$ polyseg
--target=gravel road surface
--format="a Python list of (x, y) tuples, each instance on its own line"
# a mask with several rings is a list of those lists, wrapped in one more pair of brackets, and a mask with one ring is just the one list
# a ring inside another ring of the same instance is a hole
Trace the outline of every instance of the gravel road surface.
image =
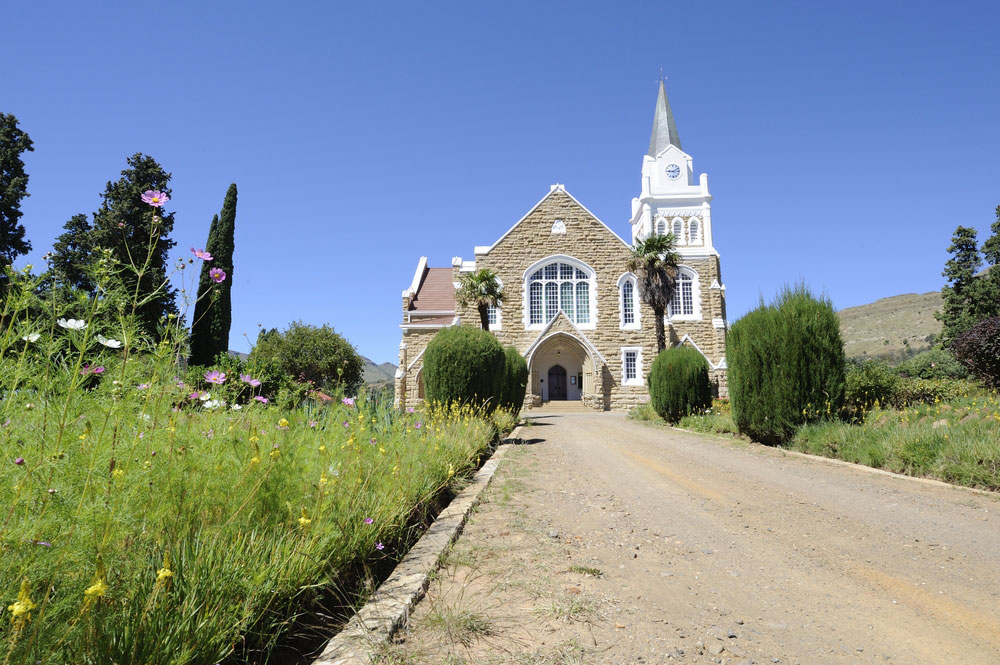
[(406, 629), (383, 657), (389, 663), (795, 663), (803, 665), (849, 663), (999, 665), (1000, 655), (1000, 497), (929, 485), (790, 455), (779, 450), (631, 422), (621, 414), (534, 412), (521, 435), (528, 442), (511, 455)]

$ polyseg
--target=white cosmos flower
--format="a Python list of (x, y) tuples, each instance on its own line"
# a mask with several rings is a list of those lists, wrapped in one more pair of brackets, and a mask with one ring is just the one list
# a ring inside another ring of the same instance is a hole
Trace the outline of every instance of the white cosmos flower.
[(29, 334), (22, 337), (22, 341), (23, 340), (27, 342), (32, 343), (36, 341), (40, 338), (40, 333), (35, 332)]
[(233, 404), (231, 407), (232, 410), (237, 411), (241, 410), (242, 408), (243, 407), (239, 404)]
[(200, 395), (200, 400), (204, 402), (211, 401), (211, 396), (210, 392), (207, 392), (207, 391)]
[(213, 400), (208, 400), (204, 402), (203, 406), (207, 409), (215, 409), (221, 406), (224, 407), (225, 405), (225, 400), (211, 399)]
[(114, 339), (106, 338), (101, 335), (96, 336), (98, 342), (107, 347), (116, 349), (121, 347), (122, 343), (121, 341)]
[(79, 330), (83, 329), (87, 327), (87, 323), (83, 320), (71, 319), (63, 319), (61, 318), (57, 320), (57, 324), (61, 327), (68, 329)]

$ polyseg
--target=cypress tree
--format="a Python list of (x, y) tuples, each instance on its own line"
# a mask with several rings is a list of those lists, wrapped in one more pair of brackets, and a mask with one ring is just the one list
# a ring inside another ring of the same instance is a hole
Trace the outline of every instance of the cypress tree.
[(28, 253), (31, 249), (31, 244), (25, 237), (25, 228), (20, 222), (21, 215), (20, 206), (22, 199), (28, 195), (27, 190), (28, 176), (25, 172), (21, 154), (27, 151), (33, 151), (33, 144), (28, 134), (21, 130), (14, 115), (0, 113), (0, 260), (5, 265), (11, 265), (17, 256)]
[(970, 328), (976, 323), (977, 285), (975, 275), (982, 262), (977, 243), (976, 232), (974, 228), (959, 226), (954, 233), (949, 251), (954, 257), (947, 261), (943, 275), (949, 282), (942, 289), (944, 303), (942, 311), (936, 313), (935, 317), (943, 323), (942, 338), (945, 346), (949, 345), (956, 337)]
[[(235, 183), (230, 185), (225, 197), (221, 213), (213, 218), (205, 249), (214, 258), (202, 264), (197, 300), (194, 311), (191, 336), (191, 365), (211, 365), (219, 353), (227, 352), (232, 318), (231, 289), (233, 274), (233, 259), (235, 240), (235, 224), (237, 201), (237, 187)], [(215, 267), (225, 272), (225, 280), (217, 283), (209, 273)]]

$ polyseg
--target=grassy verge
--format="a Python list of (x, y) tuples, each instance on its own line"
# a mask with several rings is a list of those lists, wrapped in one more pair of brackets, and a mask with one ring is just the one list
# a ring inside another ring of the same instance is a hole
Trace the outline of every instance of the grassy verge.
[[(6, 397), (0, 443), (4, 452), (0, 465), (0, 645), (0, 662), (218, 663), (245, 641), (264, 652), (320, 587), (343, 584), (359, 566), (391, 555), (394, 544), (405, 539), (414, 513), (475, 464), (487, 448), (493, 430), (468, 410), (456, 409), (400, 414), (381, 404), (349, 401), (318, 411), (283, 411), (252, 401), (238, 410), (185, 395), (189, 388), (164, 375), (139, 382), (123, 371), (122, 382), (105, 377), (87, 389), (12, 392)], [(341, 588), (341, 597), (357, 596), (358, 589)]]
[[(914, 476), (933, 478), (965, 486), (1000, 491), (1000, 402), (996, 394), (981, 393), (954, 399), (947, 403), (920, 404), (901, 409), (875, 409), (867, 413), (861, 423), (852, 423), (832, 420), (802, 426), (785, 446), (791, 449)], [(740, 436), (730, 411), (718, 403), (709, 413), (684, 417), (676, 426), (684, 429), (709, 434)], [(647, 404), (629, 412), (630, 419), (653, 424), (667, 425)]]

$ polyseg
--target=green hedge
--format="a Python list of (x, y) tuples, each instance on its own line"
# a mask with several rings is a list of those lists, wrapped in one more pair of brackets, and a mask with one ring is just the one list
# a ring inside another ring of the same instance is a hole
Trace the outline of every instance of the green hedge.
[(467, 326), (456, 326), (443, 329), (429, 342), (424, 354), (423, 377), (426, 397), (430, 402), (470, 404), (483, 407), (487, 413), (495, 410), (501, 397), (505, 371), (505, 354), (503, 348), (492, 334), (484, 330)]
[(675, 423), (685, 416), (706, 410), (711, 404), (712, 392), (708, 364), (703, 356), (695, 349), (689, 346), (680, 346), (663, 350), (654, 358), (649, 376), (649, 389), (652, 406), (659, 415), (668, 422)]
[(840, 413), (845, 393), (845, 361), (838, 319), (829, 300), (814, 298), (805, 286), (785, 289), (772, 305), (762, 304), (733, 324), (727, 339), (728, 382), (734, 417), (741, 432), (760, 442), (774, 445), (788, 441), (801, 424)]
[(526, 361), (513, 345), (504, 348), (505, 360), (504, 378), (500, 403), (501, 407), (509, 410), (515, 415), (519, 413), (524, 403), (529, 373)]

